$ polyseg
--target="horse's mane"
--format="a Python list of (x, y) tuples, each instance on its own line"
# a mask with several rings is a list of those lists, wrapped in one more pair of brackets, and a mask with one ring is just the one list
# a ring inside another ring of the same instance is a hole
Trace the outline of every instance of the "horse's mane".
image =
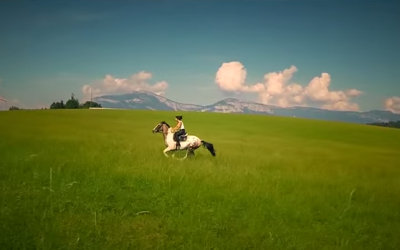
[(164, 121), (161, 121), (161, 124), (165, 124), (169, 129), (170, 127), (170, 125)]

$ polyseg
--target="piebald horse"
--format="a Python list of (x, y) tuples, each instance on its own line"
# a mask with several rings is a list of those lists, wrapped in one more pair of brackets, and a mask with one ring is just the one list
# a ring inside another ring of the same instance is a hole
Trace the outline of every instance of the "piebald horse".
[(153, 133), (162, 133), (166, 147), (163, 151), (164, 155), (168, 158), (167, 152), (171, 151), (187, 150), (186, 155), (182, 159), (187, 158), (188, 154), (194, 155), (194, 151), (198, 148), (203, 145), (215, 158), (216, 154), (213, 144), (207, 142), (193, 135), (187, 135), (180, 136), (180, 149), (178, 150), (176, 148), (176, 143), (173, 137), (174, 133), (172, 133), (172, 129), (166, 121), (162, 121), (152, 129)]

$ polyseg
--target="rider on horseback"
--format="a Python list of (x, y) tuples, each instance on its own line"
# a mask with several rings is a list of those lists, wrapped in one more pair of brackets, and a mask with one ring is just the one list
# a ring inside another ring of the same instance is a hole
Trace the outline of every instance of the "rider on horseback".
[(175, 119), (177, 121), (177, 125), (173, 128), (174, 134), (174, 140), (177, 142), (176, 145), (177, 150), (180, 147), (179, 136), (184, 135), (186, 133), (184, 125), (182, 121), (183, 117), (181, 116), (176, 116)]

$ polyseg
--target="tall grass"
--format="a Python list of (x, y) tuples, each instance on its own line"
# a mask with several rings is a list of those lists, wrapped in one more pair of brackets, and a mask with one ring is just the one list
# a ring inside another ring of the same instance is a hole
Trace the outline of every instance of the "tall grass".
[(315, 121), (293, 118), (207, 113), (183, 113), (188, 132), (214, 144), (217, 150), (217, 157), (213, 158), (205, 148), (198, 149), (194, 158), (182, 162), (163, 156), (162, 151), (165, 147), (160, 134), (154, 135), (150, 131), (161, 119), (174, 124), (173, 118), (176, 114), (171, 112), (97, 110), (44, 110), (42, 111), (0, 112), (0, 249), (284, 249), (399, 249), (400, 213), (400, 130), (335, 122)]

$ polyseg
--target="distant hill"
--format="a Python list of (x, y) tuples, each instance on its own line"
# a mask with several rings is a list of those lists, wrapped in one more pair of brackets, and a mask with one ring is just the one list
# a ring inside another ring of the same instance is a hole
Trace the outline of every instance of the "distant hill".
[(150, 92), (144, 91), (136, 91), (127, 94), (117, 95), (106, 95), (94, 98), (92, 100), (102, 105), (102, 107), (109, 108), (134, 109), (164, 110), (176, 110), (189, 111), (201, 109), (202, 105), (185, 104), (176, 102), (164, 97)]
[(286, 116), (326, 120), (339, 121), (355, 123), (384, 123), (400, 121), (400, 114), (396, 114), (389, 111), (377, 110), (373, 110), (365, 112), (345, 111), (336, 111), (307, 107), (292, 107), (284, 108), (272, 105), (267, 105), (230, 98), (222, 100), (211, 105), (202, 105), (188, 104), (176, 102), (165, 97), (146, 91), (135, 91), (135, 92), (119, 95), (106, 95), (94, 98), (92, 100), (100, 104), (105, 108), (134, 109), (165, 110), (209, 112), (232, 113), (263, 114), (267, 115)]

